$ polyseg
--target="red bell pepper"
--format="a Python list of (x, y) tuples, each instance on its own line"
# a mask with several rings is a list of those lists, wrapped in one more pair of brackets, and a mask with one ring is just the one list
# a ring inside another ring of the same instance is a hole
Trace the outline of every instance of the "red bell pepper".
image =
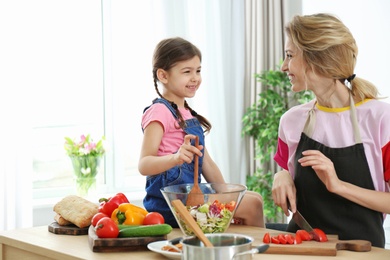
[(129, 202), (126, 196), (122, 193), (118, 193), (114, 196), (109, 198), (108, 199), (104, 198), (99, 199), (100, 204), (99, 208), (99, 212), (106, 214), (107, 216), (111, 216), (112, 213), (120, 204), (125, 203), (129, 203)]

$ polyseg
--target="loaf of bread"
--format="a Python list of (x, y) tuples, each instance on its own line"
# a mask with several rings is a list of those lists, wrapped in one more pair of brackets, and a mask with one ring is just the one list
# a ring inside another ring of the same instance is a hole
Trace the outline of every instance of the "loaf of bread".
[(74, 195), (68, 195), (62, 199), (62, 200), (55, 204), (53, 210), (58, 214), (68, 221), (72, 223), (81, 228), (87, 227), (91, 224), (91, 220), (94, 215), (98, 212), (98, 205), (91, 202), (81, 197)]
[(55, 217), (54, 215), (54, 220), (61, 226), (65, 226), (70, 225), (73, 223), (63, 218), (60, 214), (56, 213)]

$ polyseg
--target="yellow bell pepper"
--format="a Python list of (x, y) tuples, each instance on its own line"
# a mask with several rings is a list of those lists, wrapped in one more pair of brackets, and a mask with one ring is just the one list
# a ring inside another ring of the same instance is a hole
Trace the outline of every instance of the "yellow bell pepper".
[(143, 208), (130, 203), (123, 203), (118, 206), (118, 208), (113, 211), (111, 217), (115, 222), (116, 224), (127, 225), (142, 225), (145, 217), (148, 212)]

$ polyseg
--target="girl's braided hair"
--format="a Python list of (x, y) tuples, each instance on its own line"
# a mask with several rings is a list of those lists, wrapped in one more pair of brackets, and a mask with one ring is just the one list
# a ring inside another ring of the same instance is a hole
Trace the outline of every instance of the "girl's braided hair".
[[(180, 37), (176, 37), (172, 38), (165, 39), (159, 42), (155, 49), (153, 57), (153, 77), (155, 89), (159, 97), (165, 99), (159, 91), (158, 86), (157, 70), (160, 69), (167, 71), (171, 68), (178, 62), (185, 61), (190, 59), (198, 55), (200, 62), (202, 58), (200, 50), (194, 45), (188, 41)], [(198, 114), (188, 105), (186, 100), (183, 106), (190, 111), (193, 116), (197, 118), (202, 126), (205, 130), (205, 132), (209, 132), (211, 128), (211, 123), (207, 119), (202, 116)], [(185, 125), (185, 121), (182, 116), (177, 106), (173, 101), (167, 100), (172, 106), (175, 109), (179, 119), (179, 127), (183, 129)]]

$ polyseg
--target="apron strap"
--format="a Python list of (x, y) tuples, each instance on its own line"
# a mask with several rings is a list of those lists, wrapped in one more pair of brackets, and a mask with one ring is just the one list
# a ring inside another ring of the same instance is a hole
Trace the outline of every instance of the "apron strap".
[[(355, 105), (353, 99), (352, 94), (350, 94), (350, 115), (353, 127), (354, 135), (356, 144), (361, 143), (362, 143), (361, 139), (360, 130), (358, 124), (357, 116), (356, 111)], [(314, 109), (317, 103), (316, 101), (313, 106), (309, 111), (307, 119), (305, 123), (303, 131), (308, 137), (312, 138), (316, 121), (316, 116), (315, 111)]]
[(360, 130), (358, 124), (357, 116), (356, 111), (355, 105), (353, 99), (352, 94), (350, 94), (350, 114), (353, 126), (355, 141), (356, 144), (361, 143), (362, 143), (361, 139)]
[(317, 101), (315, 101), (313, 106), (309, 111), (308, 116), (305, 123), (303, 131), (307, 136), (311, 138), (314, 131), (314, 127), (316, 122), (316, 115), (314, 110), (315, 104), (316, 106)]

